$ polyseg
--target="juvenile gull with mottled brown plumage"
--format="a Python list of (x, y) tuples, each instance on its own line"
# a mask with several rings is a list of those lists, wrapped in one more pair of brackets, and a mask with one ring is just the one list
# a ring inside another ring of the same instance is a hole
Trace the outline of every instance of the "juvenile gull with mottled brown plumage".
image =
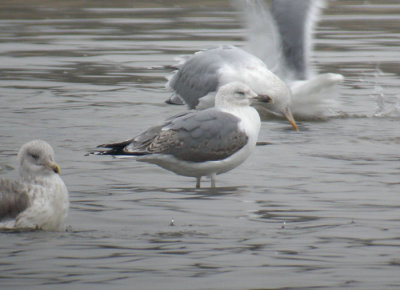
[(64, 223), (67, 216), (69, 204), (67, 188), (59, 175), (60, 170), (58, 165), (54, 162), (54, 152), (49, 144), (41, 140), (33, 140), (22, 146), (18, 154), (20, 179), (15, 181), (4, 179), (0, 179), (0, 229), (36, 229), (54, 231), (66, 229)]

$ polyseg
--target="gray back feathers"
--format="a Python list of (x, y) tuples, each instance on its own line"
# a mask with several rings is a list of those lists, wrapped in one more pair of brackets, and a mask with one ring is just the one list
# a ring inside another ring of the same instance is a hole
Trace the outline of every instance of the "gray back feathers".
[(137, 155), (160, 154), (171, 155), (180, 160), (195, 162), (213, 161), (225, 159), (239, 150), (247, 144), (248, 138), (246, 134), (238, 129), (239, 119), (231, 114), (222, 112), (214, 108), (207, 110), (187, 113), (173, 119), (168, 120), (162, 125), (152, 127), (131, 140), (120, 143), (100, 145), (111, 150), (103, 152), (100, 154), (123, 155)]
[(196, 54), (187, 60), (174, 75), (169, 83), (169, 85), (179, 97), (183, 99), (190, 109), (194, 109), (199, 103), (199, 98), (217, 90), (218, 84), (218, 78), (217, 71), (221, 62), (219, 55), (215, 54), (210, 54), (205, 51)]

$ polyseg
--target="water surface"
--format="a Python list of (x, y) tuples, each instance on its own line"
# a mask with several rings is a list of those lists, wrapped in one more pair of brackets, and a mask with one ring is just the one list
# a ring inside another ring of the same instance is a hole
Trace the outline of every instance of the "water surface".
[(397, 1), (332, 1), (317, 28), (313, 62), (320, 71), (342, 73), (346, 79), (340, 90), (341, 107), (334, 118), (319, 122), (301, 121), (298, 134), (280, 119), (262, 123), (260, 139), (273, 144), (259, 147), (242, 166), (217, 178), (218, 188), (194, 190), (195, 180), (175, 175), (152, 165), (84, 154), (99, 144), (127, 139), (151, 125), (186, 109), (163, 104), (169, 96), (164, 84), (179, 56), (223, 44), (245, 45), (244, 29), (228, 1), (93, 1), (18, 1), (3, 1), (0, 5), (0, 172), (3, 177), (16, 178), (16, 151), (25, 142), (35, 138), (47, 140), (54, 147), (63, 178), (69, 188), (71, 204), (67, 233), (30, 232), (0, 234), (0, 284), (2, 288), (56, 289), (192, 289), (313, 288), (400, 289), (400, 174), (400, 106), (399, 81), (400, 5)]

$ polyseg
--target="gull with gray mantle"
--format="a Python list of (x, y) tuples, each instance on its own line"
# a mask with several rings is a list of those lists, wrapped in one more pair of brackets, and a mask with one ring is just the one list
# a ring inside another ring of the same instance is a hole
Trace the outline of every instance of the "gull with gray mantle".
[(170, 104), (185, 104), (191, 109), (203, 109), (213, 106), (215, 94), (219, 87), (233, 81), (239, 81), (245, 83), (258, 94), (267, 95), (271, 98), (272, 102), (262, 107), (256, 107), (264, 118), (278, 116), (284, 116), (297, 131), (296, 118), (307, 120), (323, 119), (332, 114), (338, 105), (336, 96), (337, 90), (337, 85), (343, 81), (343, 75), (332, 73), (318, 74), (312, 67), (311, 57), (312, 51), (313, 28), (326, 1), (320, 0), (273, 0), (267, 1), (259, 0), (233, 1), (246, 27), (246, 39), (245, 50), (234, 46), (222, 46), (197, 52), (193, 55), (186, 58), (176, 66), (177, 70), (169, 79), (167, 86), (174, 93), (166, 102)]
[(290, 108), (295, 118), (306, 120), (324, 119), (337, 115), (340, 103), (339, 98), (339, 84), (343, 82), (344, 78), (340, 73), (320, 73), (315, 66), (316, 59), (314, 49), (313, 50), (315, 29), (324, 8), (328, 7), (329, 1), (323, 0), (235, 0), (236, 7), (245, 25), (246, 38), (245, 49), (253, 55), (261, 59), (267, 67), (289, 86), (292, 92)]
[(4, 179), (0, 179), (0, 230), (21, 229), (54, 231), (65, 230), (65, 225), (64, 223), (68, 213), (69, 203), (68, 191), (63, 181), (59, 176), (60, 168), (54, 160), (54, 152), (51, 146), (43, 140), (33, 140), (22, 146), (18, 153), (19, 169), (20, 179), (15, 181)]
[(268, 96), (271, 100), (271, 102), (258, 107), (259, 111), (267, 110), (274, 114), (282, 115), (288, 120), (297, 132), (298, 128), (290, 110), (291, 96), (291, 91), (284, 82), (267, 68), (267, 67), (261, 60), (239, 48), (232, 46), (224, 46), (216, 48), (198, 52), (184, 62), (175, 73), (166, 85), (174, 90), (174, 95), (166, 102), (172, 104), (179, 104), (186, 103), (190, 109), (196, 109), (200, 110), (214, 106), (216, 91), (222, 86), (228, 83), (236, 81), (241, 82), (249, 86), (255, 92), (260, 95)]
[(260, 129), (260, 118), (258, 113), (250, 104), (271, 102), (269, 96), (258, 95), (245, 84), (237, 82), (233, 82), (220, 87), (215, 98), (215, 107), (204, 110), (188, 112), (166, 120), (163, 124), (152, 127), (132, 139), (120, 143), (106, 144), (97, 147), (107, 148), (93, 153), (100, 155), (127, 156), (136, 156), (137, 161), (152, 163), (179, 175), (197, 178), (196, 188), (200, 188), (201, 176), (211, 176), (211, 187), (215, 187), (215, 178), (217, 174), (224, 173), (236, 167), (245, 161), (254, 150)]

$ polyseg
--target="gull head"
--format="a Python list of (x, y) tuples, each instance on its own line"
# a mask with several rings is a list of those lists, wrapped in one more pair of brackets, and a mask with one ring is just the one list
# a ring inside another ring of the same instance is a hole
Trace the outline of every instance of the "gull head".
[(269, 102), (272, 100), (267, 96), (261, 95), (257, 95), (250, 87), (243, 83), (239, 82), (231, 82), (220, 87), (217, 92), (215, 100), (215, 107), (223, 107), (223, 108), (235, 106), (236, 107), (243, 107), (248, 106), (256, 102)]
[(19, 151), (18, 155), (19, 167), (20, 176), (24, 179), (33, 179), (37, 177), (44, 177), (49, 176), (60, 173), (60, 169), (54, 159), (54, 152), (51, 146), (47, 142), (40, 140), (33, 140), (23, 145)]
[(298, 131), (297, 125), (294, 119), (290, 108), (291, 104), (291, 100), (292, 94), (290, 88), (279, 78), (274, 74), (270, 72), (263, 71), (263, 79), (261, 82), (259, 78), (250, 86), (260, 95), (269, 96), (270, 100), (269, 102), (265, 102), (261, 107), (271, 113), (278, 116), (282, 116), (287, 119), (296, 131)]

